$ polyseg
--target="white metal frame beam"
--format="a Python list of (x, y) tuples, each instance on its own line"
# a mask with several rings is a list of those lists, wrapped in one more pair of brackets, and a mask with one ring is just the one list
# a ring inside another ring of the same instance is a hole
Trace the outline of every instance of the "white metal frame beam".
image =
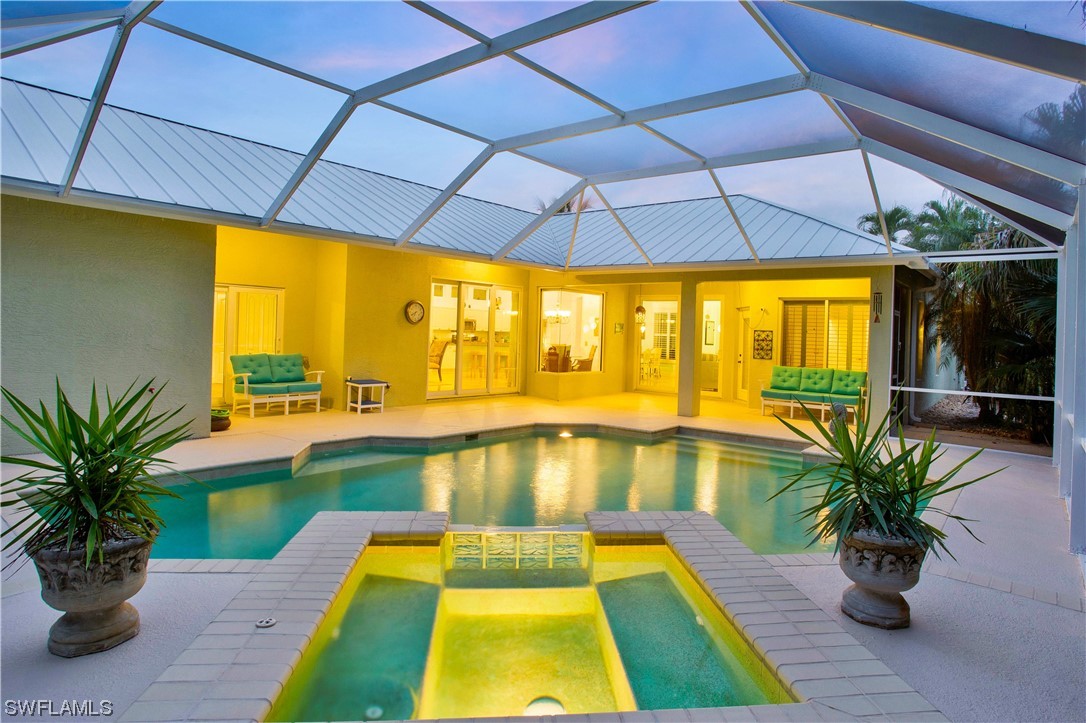
[(726, 206), (738, 230), (745, 242), (752, 256), (753, 260), (757, 263), (761, 263), (761, 260), (752, 241), (747, 232), (716, 173), (713, 169), (708, 169), (708, 173), (717, 189), (718, 192)]
[(872, 167), (867, 152), (861, 149), (861, 156), (869, 183), (878, 219), (889, 257), (894, 255), (892, 239), (889, 233), (883, 209), (874, 177)]
[(112, 18), (97, 22), (77, 28), (66, 30), (19, 43), (14, 43), (0, 50), (0, 59), (6, 59), (20, 54), (52, 45), (67, 40), (79, 37), (119, 24), (122, 20), (118, 18)]
[(850, 0), (828, 0), (816, 2), (789, 1), (791, 4), (873, 27), (1039, 72), (1079, 82), (1086, 82), (1086, 46), (1040, 34), (911, 3)]
[(646, 4), (648, 0), (591, 0), (591, 1), (496, 37), (488, 43), (480, 43), (356, 90), (336, 114), (262, 217), (260, 226), (265, 227), (271, 224), (352, 114), (357, 106), (472, 66), (493, 58), (626, 12)]
[(856, 150), (860, 147), (860, 142), (850, 138), (846, 140), (827, 141), (775, 148), (766, 150), (707, 158), (704, 162), (688, 161), (625, 171), (610, 172), (587, 176), (588, 182), (593, 185), (680, 174), (719, 168), (730, 167)]
[(604, 205), (631, 243), (645, 260), (649, 267), (653, 267), (654, 263), (619, 216), (613, 207), (602, 193), (599, 188), (594, 185), (589, 185)]
[(584, 209), (584, 190), (583, 188), (577, 198), (576, 213), (571, 233), (565, 261), (564, 270), (568, 270), (570, 266), (580, 220), (581, 214)]
[(118, 25), (74, 143), (64, 174), (64, 182), (59, 192), (60, 197), (66, 197), (71, 191), (88, 148), (94, 128), (101, 113), (106, 98), (132, 30), (163, 1), (153, 0), (149, 2), (136, 1), (129, 5)]
[(453, 197), (494, 155), (493, 147), (488, 145), (415, 219), (411, 223), (400, 235), (396, 241), (396, 246), (401, 247), (405, 245), (421, 230), (423, 226), (441, 210)]
[(1062, 230), (1068, 229), (1071, 224), (1071, 217), (1057, 210), (961, 173), (905, 152), (892, 146), (865, 137), (860, 143), (860, 147), (869, 153), (907, 168), (930, 178), (941, 185), (958, 188), (968, 193), (981, 196), (1010, 209)]
[(1086, 166), (1065, 158), (885, 96), (843, 82), (825, 75), (813, 73), (810, 77), (810, 88), (819, 93), (921, 131), (958, 144), (1071, 185), (1079, 185), (1086, 177)]
[[(3, 23), (4, 29), (10, 29), (60, 24), (108, 19), (119, 22), (125, 14), (126, 10), (118, 8), (101, 9), (59, 14), (52, 14), (5, 19)], [(41, 3), (40, 7), (47, 7), (47, 3)]]
[(563, 194), (558, 197), (543, 211), (539, 214), (507, 243), (491, 256), (491, 260), (496, 261), (503, 259), (544, 224), (549, 219), (564, 205), (584, 190), (588, 184), (585, 179), (581, 179)]

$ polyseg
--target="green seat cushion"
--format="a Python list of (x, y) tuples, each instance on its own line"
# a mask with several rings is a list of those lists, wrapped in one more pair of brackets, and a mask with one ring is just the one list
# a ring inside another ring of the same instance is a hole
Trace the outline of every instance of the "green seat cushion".
[(786, 390), (765, 389), (761, 391), (761, 397), (765, 399), (774, 399), (787, 401), (791, 401), (794, 392)]
[(798, 401), (810, 403), (826, 403), (828, 395), (820, 392), (811, 392), (799, 391), (797, 392), (792, 392), (792, 398)]
[(859, 393), (854, 395), (838, 394), (832, 394), (828, 395), (828, 401), (831, 403), (840, 403), (853, 406), (859, 403)]
[(774, 366), (770, 382), (770, 388), (777, 390), (800, 390), (801, 369), (797, 367), (778, 366)]
[(249, 384), (269, 383), (273, 381), (272, 372), (268, 354), (255, 354), (251, 355), (231, 355), (230, 359), (234, 374), (250, 373)]
[(800, 391), (825, 394), (830, 392), (833, 384), (834, 371), (832, 369), (816, 368), (802, 368)]
[(280, 355), (270, 355), (271, 381), (278, 383), (305, 382), (305, 371), (303, 365), (303, 356), (299, 354), (284, 354)]
[(830, 393), (834, 394), (859, 395), (861, 388), (866, 387), (867, 377), (867, 371), (859, 371), (834, 370), (833, 384)]
[(321, 382), (296, 382), (288, 384), (290, 393), (303, 393), (320, 392), (322, 388)]
[[(256, 385), (249, 384), (249, 393), (253, 396), (280, 395), (288, 393), (290, 384), (265, 383)], [(235, 386), (235, 393), (244, 393), (244, 386), (239, 384)]]

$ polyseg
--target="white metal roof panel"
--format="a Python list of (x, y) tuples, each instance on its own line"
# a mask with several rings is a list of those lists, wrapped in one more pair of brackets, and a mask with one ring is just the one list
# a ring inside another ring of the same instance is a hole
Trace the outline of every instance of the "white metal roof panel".
[(553, 218), (527, 237), (523, 242), (510, 252), (508, 259), (555, 266), (564, 267), (566, 260), (566, 252), (570, 238), (568, 229), (563, 236), (554, 224), (557, 219)]
[(464, 196), (455, 196), (413, 238), (412, 244), (445, 248), (474, 253), (482, 253), (489, 256), (495, 253), (526, 226), (535, 217), (532, 213)]
[(645, 260), (633, 245), (609, 211), (605, 210), (582, 211), (570, 263), (571, 267), (619, 265), (648, 265)]
[[(75, 184), (77, 188), (118, 196), (260, 218), (302, 159), (301, 154), (105, 105)], [(319, 161), (279, 216), (280, 222), (386, 240), (396, 239), (441, 191), (431, 187), (337, 163)], [(3, 175), (58, 185), (87, 104), (86, 100), (4, 79), (2, 87)], [(750, 261), (750, 253), (722, 199), (715, 197), (615, 209), (654, 264)], [(764, 201), (738, 195), (731, 199), (762, 260), (885, 254), (882, 241)], [(536, 217), (533, 213), (456, 194), (412, 239), (413, 246), (492, 256)], [(645, 265), (646, 261), (608, 210), (596, 209), (581, 212), (570, 267)], [(564, 267), (576, 213), (553, 216), (508, 255), (510, 260)]]

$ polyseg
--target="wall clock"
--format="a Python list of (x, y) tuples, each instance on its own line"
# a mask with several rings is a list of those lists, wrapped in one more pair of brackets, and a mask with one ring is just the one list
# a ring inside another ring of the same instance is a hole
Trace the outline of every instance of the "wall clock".
[(422, 321), (425, 315), (425, 308), (421, 302), (417, 300), (412, 300), (407, 302), (404, 308), (404, 314), (407, 321), (412, 324), (417, 324)]

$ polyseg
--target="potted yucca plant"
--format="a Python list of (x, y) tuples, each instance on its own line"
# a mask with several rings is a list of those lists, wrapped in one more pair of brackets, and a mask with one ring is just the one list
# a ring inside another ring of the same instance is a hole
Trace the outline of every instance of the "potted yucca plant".
[[(799, 512), (800, 518), (814, 520), (807, 530), (815, 540), (834, 539), (841, 569), (854, 584), (843, 592), (841, 611), (858, 622), (888, 629), (907, 627), (910, 623), (910, 607), (900, 593), (916, 586), (924, 558), (929, 549), (938, 557), (941, 550), (950, 554), (945, 545), (946, 533), (921, 517), (925, 511), (957, 521), (975, 538), (964, 518), (933, 506), (931, 501), (991, 476), (992, 472), (970, 480), (951, 484), (954, 477), (984, 450), (978, 450), (938, 478), (929, 477), (932, 466), (944, 453), (935, 439), (935, 430), (920, 444), (906, 441), (900, 415), (887, 414), (872, 428), (869, 410), (857, 414), (854, 429), (845, 424), (843, 417), (826, 427), (808, 407), (802, 404), (804, 413), (817, 432), (813, 436), (783, 418), (778, 417), (792, 432), (829, 455), (830, 459), (788, 476), (788, 483), (772, 497), (794, 489), (815, 492), (814, 502)], [(890, 429), (897, 429), (896, 437), (891, 438)]]
[(188, 424), (170, 425), (181, 410), (153, 414), (152, 407), (163, 390), (153, 388), (154, 379), (140, 386), (134, 383), (117, 399), (107, 391), (102, 405), (94, 385), (87, 415), (81, 415), (72, 405), (57, 379), (54, 413), (42, 401), (37, 412), (4, 387), (2, 391), (16, 418), (2, 417), (3, 423), (34, 448), (33, 454), (1, 457), (3, 463), (31, 468), (4, 485), (16, 495), (5, 495), (4, 506), (19, 506), (5, 549), (20, 544), (38, 568), (44, 602), (65, 613), (51, 628), (48, 646), (50, 652), (67, 658), (107, 650), (137, 635), (140, 615), (127, 601), (143, 587), (151, 545), (163, 523), (150, 504), (156, 497), (177, 496), (158, 481), (170, 464), (159, 455), (188, 436)]

